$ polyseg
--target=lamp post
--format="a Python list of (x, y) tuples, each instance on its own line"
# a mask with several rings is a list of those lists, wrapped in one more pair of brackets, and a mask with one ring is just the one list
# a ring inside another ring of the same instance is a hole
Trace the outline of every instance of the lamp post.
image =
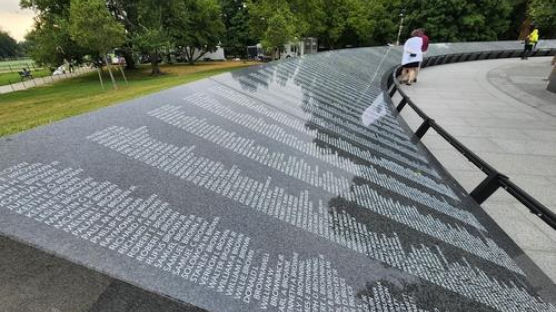
[(400, 45), (400, 41), (401, 33), (403, 28), (404, 14), (405, 9), (402, 9), (401, 13), (399, 14), (400, 20), (400, 22), (397, 36), (396, 45)]

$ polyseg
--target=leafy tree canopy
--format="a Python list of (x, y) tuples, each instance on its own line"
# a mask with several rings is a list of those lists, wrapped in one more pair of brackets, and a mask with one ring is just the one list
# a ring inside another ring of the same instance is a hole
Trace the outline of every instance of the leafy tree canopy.
[(89, 52), (78, 45), (71, 38), (69, 30), (69, 18), (70, 0), (21, 0), (21, 7), (33, 9), (38, 12), (33, 30), (27, 34), (26, 38), (28, 46), (28, 53), (38, 64), (46, 64), (52, 66), (60, 65), (65, 60), (75, 60), (79, 61)]
[(70, 13), (70, 22), (69, 29), (71, 38), (80, 46), (91, 51), (96, 51), (100, 54), (104, 54), (121, 45), (124, 41), (125, 34), (124, 27), (111, 16), (107, 8), (105, 0), (71, 0)]
[(531, 18), (540, 29), (542, 35), (549, 37), (556, 35), (556, 0), (531, 0), (529, 4), (529, 8), (528, 13)]
[[(220, 43), (225, 31), (225, 27), (221, 17), (221, 9), (217, 0), (186, 0), (185, 3), (187, 15), (183, 31), (179, 31), (172, 35), (177, 46), (184, 49), (185, 55), (190, 64), (199, 59), (208, 52), (214, 52)], [(197, 56), (192, 52), (197, 51)]]
[[(171, 51), (184, 55), (191, 63), (208, 51), (213, 51), (219, 43), (236, 55), (244, 55), (246, 46), (261, 42), (269, 50), (278, 52), (286, 43), (308, 37), (317, 37), (321, 47), (333, 49), (354, 46), (380, 45), (395, 41), (401, 12), (405, 13), (405, 20), (402, 39), (406, 38), (412, 29), (425, 28), (433, 42), (515, 39), (521, 27), (533, 19), (541, 29), (541, 36), (548, 37), (555, 35), (556, 0), (315, 0), (94, 0), (21, 0), (21, 7), (34, 9), (39, 13), (34, 30), (28, 36), (29, 54), (40, 63), (57, 64), (66, 59), (79, 60), (84, 55), (109, 46), (123, 53), (129, 66), (133, 66), (134, 60), (131, 56), (133, 51), (150, 56), (154, 74), (158, 72), (158, 64), (162, 54), (170, 55)], [(83, 14), (70, 7), (95, 3), (95, 9), (83, 6)], [(101, 29), (101, 33), (113, 33), (103, 37), (86, 31), (91, 29)], [(80, 23), (70, 20), (70, 15), (83, 17)], [(89, 20), (85, 19), (87, 13), (96, 18)], [(123, 29), (124, 40), (119, 36)], [(82, 29), (84, 33), (78, 34), (78, 29)]]
[(358, 46), (376, 44), (383, 44), (392, 38), (396, 28), (396, 22), (388, 10), (391, 1), (381, 0), (300, 0), (281, 1), (259, 0), (247, 1), (249, 10), (251, 30), (254, 36), (261, 38), (263, 42), (270, 42), (269, 36), (273, 31), (269, 30), (271, 20), (275, 23), (279, 21), (283, 31), (282, 36), (291, 40), (295, 37), (299, 38), (308, 37), (317, 37), (321, 44), (329, 48), (339, 48), (347, 46)]
[(1, 30), (0, 31), (0, 58), (3, 58), (14, 57), (19, 55), (19, 48), (18, 44), (15, 39), (12, 38), (8, 33)]
[(282, 47), (288, 42), (296, 39), (299, 35), (299, 28), (298, 19), (291, 10), (288, 1), (282, 0), (277, 1), (267, 0), (261, 0), (257, 1), (249, 1), (248, 6), (250, 14), (250, 28), (255, 37), (261, 38), (261, 42), (264, 48), (277, 54)]
[(407, 16), (406, 30), (405, 35), (408, 35), (411, 30), (417, 28), (425, 28), (431, 39), (437, 42), (462, 41), (475, 41), (496, 40), (500, 39), (501, 35), (507, 31), (510, 24), (509, 17), (512, 9), (510, 0), (484, 0), (480, 1), (468, 0), (423, 0), (404, 2), (402, 4)]
[(226, 30), (221, 39), (223, 47), (225, 48), (227, 55), (244, 56), (246, 55), (246, 46), (257, 44), (257, 38), (255, 38), (249, 30), (249, 12), (247, 7), (243, 0), (220, 0), (220, 5), (222, 13), (222, 20)]

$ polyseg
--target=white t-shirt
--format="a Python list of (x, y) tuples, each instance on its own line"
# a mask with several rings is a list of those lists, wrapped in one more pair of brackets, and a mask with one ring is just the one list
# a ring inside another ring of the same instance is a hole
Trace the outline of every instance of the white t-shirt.
[[(407, 40), (404, 45), (403, 53), (402, 58), (402, 65), (414, 62), (421, 62), (423, 59), (423, 54), (421, 49), (423, 42), (422, 37), (412, 37)], [(411, 54), (416, 55), (412, 57)]]

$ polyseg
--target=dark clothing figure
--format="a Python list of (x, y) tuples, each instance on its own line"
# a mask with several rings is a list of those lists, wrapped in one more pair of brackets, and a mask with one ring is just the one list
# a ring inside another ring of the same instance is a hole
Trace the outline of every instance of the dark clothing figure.
[(527, 60), (533, 49), (533, 44), (527, 43), (525, 43), (524, 48), (524, 50), (521, 58), (525, 60)]

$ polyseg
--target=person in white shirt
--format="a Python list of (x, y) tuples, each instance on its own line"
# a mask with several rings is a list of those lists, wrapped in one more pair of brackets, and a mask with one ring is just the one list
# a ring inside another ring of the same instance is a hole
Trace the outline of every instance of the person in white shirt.
[(412, 37), (407, 40), (404, 45), (401, 64), (402, 66), (402, 73), (399, 79), (401, 83), (405, 83), (410, 86), (416, 79), (418, 68), (420, 63), (423, 59), (423, 54), (422, 50), (423, 40), (419, 35), (419, 30), (414, 30), (411, 34)]

